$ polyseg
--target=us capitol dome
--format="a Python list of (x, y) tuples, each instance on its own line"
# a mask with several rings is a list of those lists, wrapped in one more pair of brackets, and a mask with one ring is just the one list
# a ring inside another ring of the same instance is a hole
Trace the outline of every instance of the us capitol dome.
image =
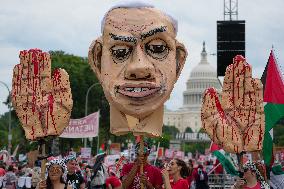
[(202, 102), (203, 93), (207, 88), (212, 87), (216, 89), (220, 92), (222, 88), (221, 84), (217, 77), (217, 73), (216, 69), (209, 64), (207, 60), (207, 54), (205, 46), (205, 42), (203, 42), (203, 48), (201, 54), (201, 60), (197, 66), (193, 68), (189, 78), (186, 83), (186, 89), (183, 93), (183, 106), (177, 110), (173, 111), (166, 109), (164, 111), (164, 117), (163, 119), (164, 125), (170, 126), (174, 126), (179, 129), (180, 132), (184, 132), (187, 127), (190, 127), (194, 132), (198, 132), (201, 127), (201, 120), (200, 118)]

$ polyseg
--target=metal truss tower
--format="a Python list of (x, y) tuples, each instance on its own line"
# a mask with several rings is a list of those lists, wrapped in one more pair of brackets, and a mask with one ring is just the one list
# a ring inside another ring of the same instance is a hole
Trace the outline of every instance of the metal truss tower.
[(230, 20), (230, 21), (234, 20), (238, 20), (238, 0), (224, 0), (224, 20)]

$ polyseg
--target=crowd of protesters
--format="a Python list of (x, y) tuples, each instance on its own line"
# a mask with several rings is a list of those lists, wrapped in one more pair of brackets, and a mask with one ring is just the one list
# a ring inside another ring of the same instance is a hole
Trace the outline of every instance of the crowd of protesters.
[[(123, 189), (140, 189), (142, 184), (145, 189), (209, 189), (208, 178), (208, 173), (205, 166), (193, 160), (186, 162), (178, 158), (174, 158), (167, 161), (160, 162), (155, 166), (149, 163), (148, 158), (151, 149), (145, 141), (143, 153), (140, 149), (140, 144), (138, 143), (135, 148), (136, 158), (132, 161), (125, 159), (123, 164), (122, 158), (117, 160), (113, 167), (107, 167), (104, 162), (107, 153), (102, 153), (95, 156), (92, 164), (85, 163), (73, 155), (69, 155), (65, 157), (60, 157), (50, 158), (46, 166), (45, 179), (41, 179), (41, 169), (39, 160), (36, 162), (34, 167), (30, 168), (25, 164), (20, 165), (12, 164), (10, 165), (0, 164), (0, 189)], [(265, 177), (255, 163), (251, 162), (244, 165), (243, 178), (238, 178), (232, 188), (235, 189), (239, 188), (254, 189), (266, 189), (270, 188)], [(215, 173), (220, 173), (221, 169), (215, 169)]]

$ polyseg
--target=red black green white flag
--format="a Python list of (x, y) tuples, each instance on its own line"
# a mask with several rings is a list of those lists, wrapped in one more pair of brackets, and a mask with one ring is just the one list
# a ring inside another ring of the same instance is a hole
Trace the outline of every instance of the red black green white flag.
[(273, 50), (271, 50), (269, 58), (266, 67), (262, 76), (261, 80), (263, 84), (264, 94), (264, 101), (267, 104), (264, 106), (265, 118), (265, 130), (263, 146), (263, 154), (264, 160), (266, 165), (270, 165), (272, 157), (273, 140), (269, 132), (276, 124), (281, 118), (284, 118), (284, 83), (283, 76), (279, 68), (273, 52)]

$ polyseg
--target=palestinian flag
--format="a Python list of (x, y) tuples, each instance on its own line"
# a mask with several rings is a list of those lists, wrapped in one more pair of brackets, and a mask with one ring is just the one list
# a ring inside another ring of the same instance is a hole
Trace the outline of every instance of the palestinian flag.
[(105, 149), (105, 144), (104, 143), (102, 144), (101, 145), (99, 149), (98, 154), (104, 153)]
[(265, 130), (263, 146), (263, 155), (265, 163), (268, 167), (271, 163), (273, 146), (273, 141), (271, 136), (269, 132), (276, 124), (281, 118), (284, 118), (284, 83), (283, 76), (278, 66), (274, 55), (273, 50), (271, 50), (267, 65), (263, 74), (261, 80), (263, 84), (264, 94), (264, 101), (267, 104), (264, 106), (265, 118)]
[(226, 173), (232, 175), (237, 176), (238, 174), (237, 168), (236, 167), (232, 159), (228, 153), (227, 153), (216, 144), (212, 142), (211, 143), (210, 150), (213, 155), (216, 156), (216, 157), (226, 171)]

